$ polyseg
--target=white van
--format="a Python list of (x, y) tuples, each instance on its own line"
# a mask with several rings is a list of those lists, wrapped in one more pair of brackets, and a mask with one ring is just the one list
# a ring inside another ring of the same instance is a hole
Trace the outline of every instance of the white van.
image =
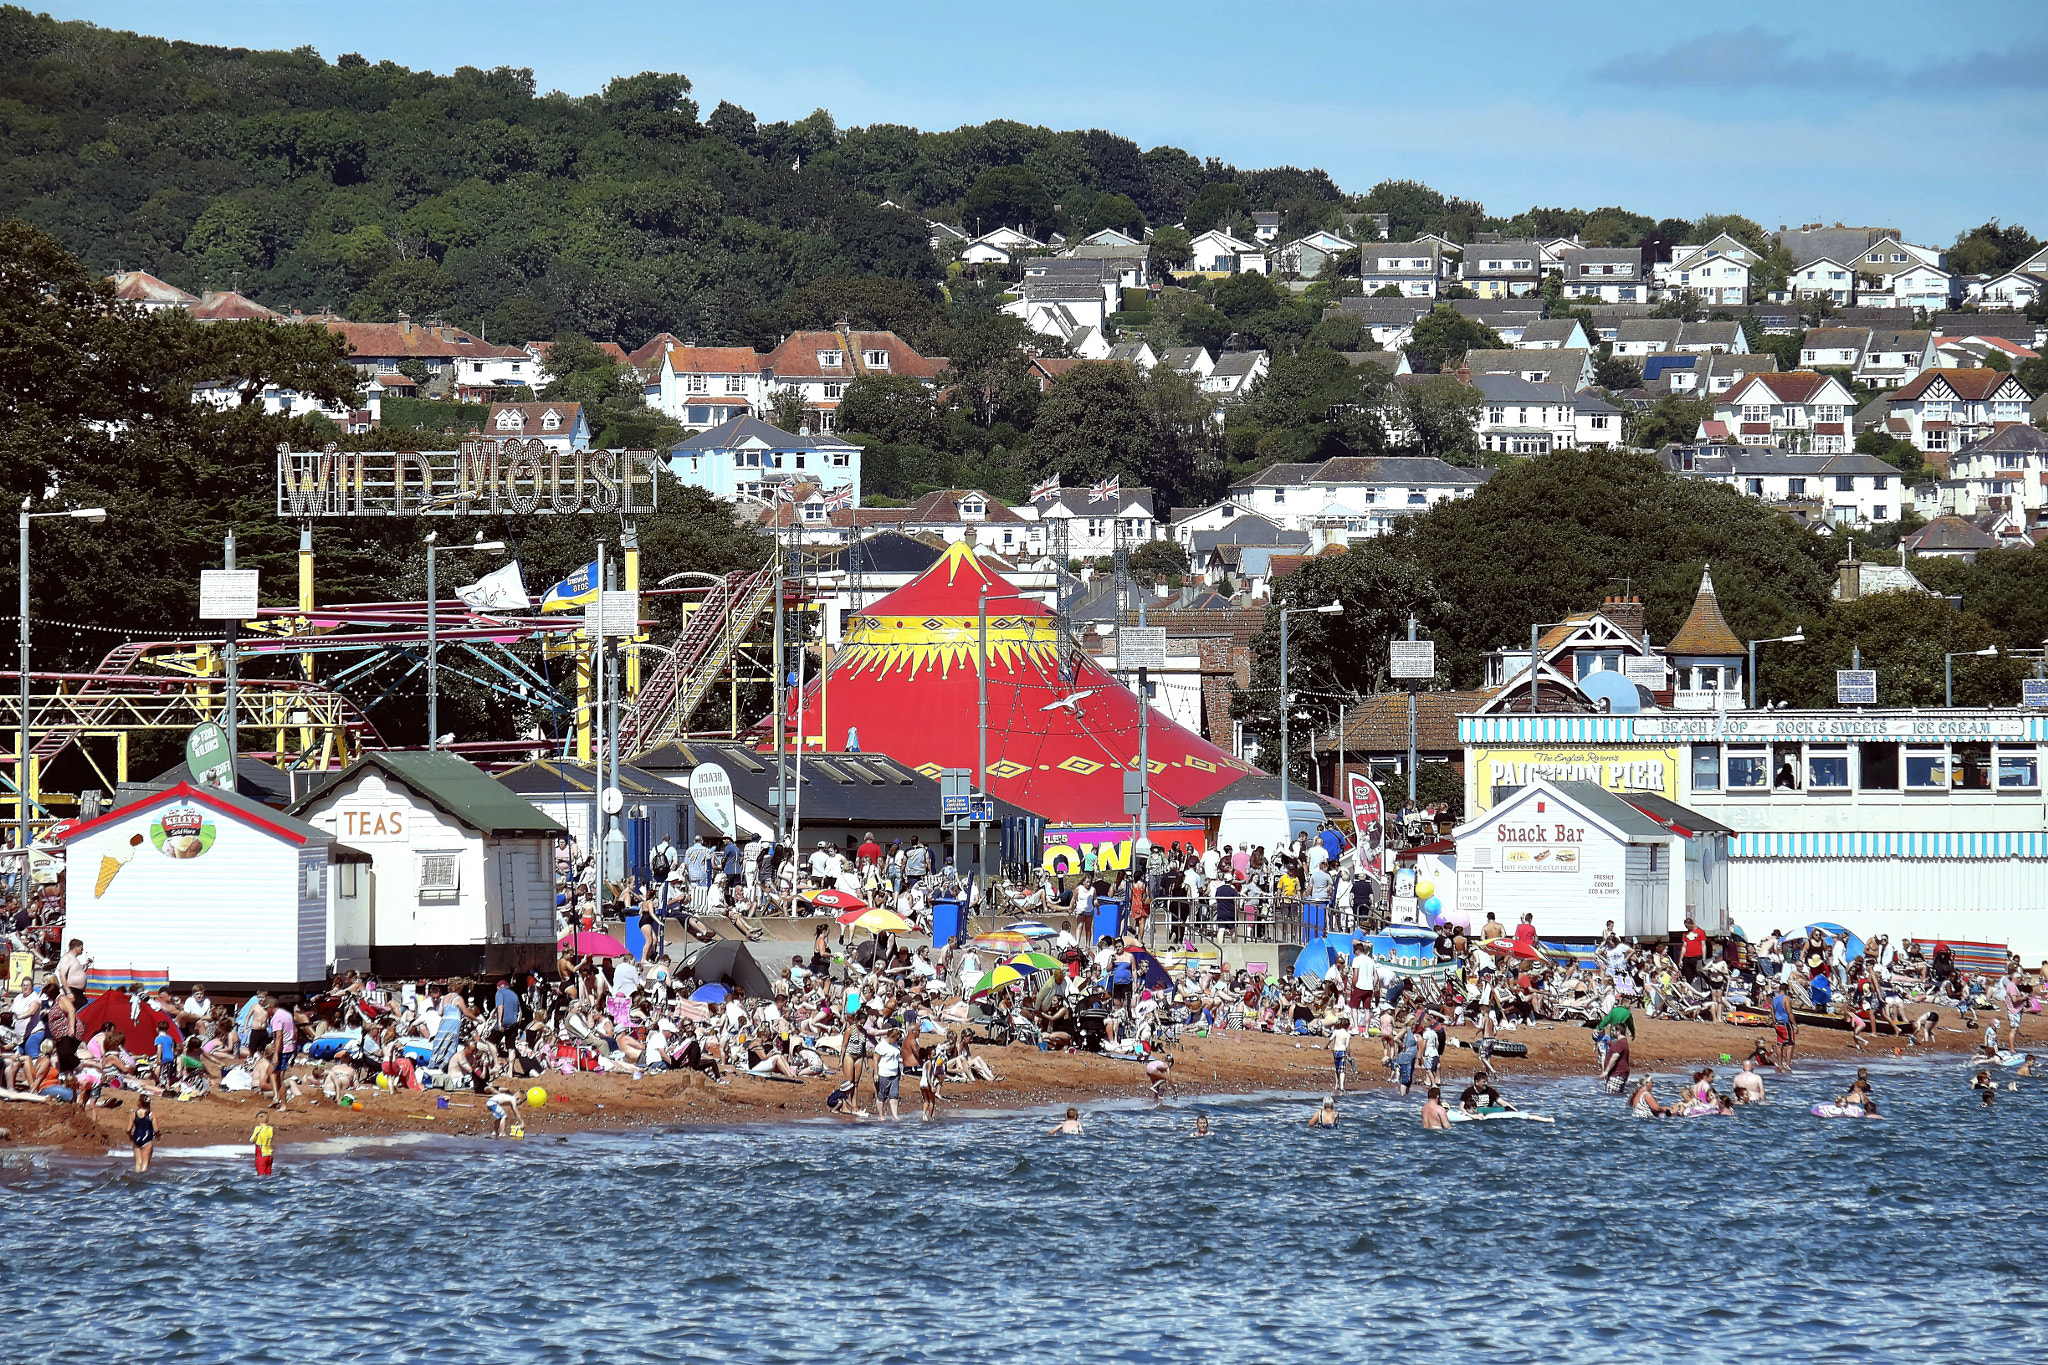
[(1230, 801), (1224, 804), (1214, 844), (1219, 850), (1226, 845), (1237, 850), (1260, 848), (1270, 853), (1299, 835), (1311, 836), (1319, 830), (1325, 818), (1323, 807), (1317, 802), (1300, 800), (1256, 799)]

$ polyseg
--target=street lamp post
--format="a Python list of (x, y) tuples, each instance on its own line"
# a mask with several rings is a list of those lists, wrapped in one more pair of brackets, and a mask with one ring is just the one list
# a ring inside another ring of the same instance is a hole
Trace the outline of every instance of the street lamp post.
[(1801, 644), (1805, 642), (1803, 627), (1795, 627), (1794, 633), (1783, 637), (1773, 637), (1751, 641), (1747, 644), (1748, 664), (1748, 688), (1750, 709), (1756, 709), (1759, 704), (1760, 691), (1757, 674), (1757, 647), (1762, 644), (1774, 643)]
[(30, 751), (30, 524), (33, 519), (48, 517), (72, 517), (96, 523), (106, 520), (105, 508), (98, 507), (37, 513), (29, 510), (34, 500), (24, 497), (19, 519), (19, 693), (20, 715), (16, 774), (19, 848), (21, 852), (20, 878), (21, 904), (27, 908), (32, 890), (29, 872), (31, 760)]
[[(427, 562), (427, 677), (428, 689), (427, 710), (428, 752), (438, 752), (438, 740), (437, 587), (436, 570), (437, 532), (430, 532), (426, 538)], [(476, 541), (470, 545), (447, 547), (480, 552), (502, 551), (504, 544), (498, 541), (484, 541), (479, 531)]]
[(1996, 645), (1973, 651), (1945, 652), (1944, 657), (1945, 681), (1945, 706), (1953, 707), (1953, 659), (1959, 657), (1995, 657), (2000, 653)]
[(1280, 798), (1283, 803), (1283, 819), (1287, 816), (1284, 807), (1289, 798), (1288, 771), (1289, 760), (1290, 696), (1288, 686), (1288, 617), (1294, 614), (1341, 614), (1343, 609), (1340, 601), (1334, 600), (1325, 605), (1309, 608), (1283, 608), (1280, 612), (1280, 654), (1279, 659), (1280, 693), (1279, 715), (1281, 722)]

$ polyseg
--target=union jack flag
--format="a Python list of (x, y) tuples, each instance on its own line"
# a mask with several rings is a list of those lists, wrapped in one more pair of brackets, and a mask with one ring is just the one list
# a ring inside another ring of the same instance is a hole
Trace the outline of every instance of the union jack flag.
[(794, 502), (794, 485), (788, 482), (775, 484), (772, 491), (772, 502)]
[(1056, 474), (1034, 485), (1031, 491), (1030, 500), (1034, 502), (1041, 501), (1058, 496), (1062, 492), (1060, 476)]
[(826, 498), (826, 510), (840, 510), (853, 508), (857, 502), (854, 489), (848, 485), (831, 491)]
[(1090, 488), (1090, 501), (1112, 500), (1120, 496), (1120, 476), (1097, 482)]

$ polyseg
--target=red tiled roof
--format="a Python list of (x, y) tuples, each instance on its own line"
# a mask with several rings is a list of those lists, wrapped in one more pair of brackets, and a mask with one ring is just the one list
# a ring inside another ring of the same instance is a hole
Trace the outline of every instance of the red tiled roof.
[(763, 368), (766, 358), (749, 347), (687, 347), (678, 345), (669, 347), (665, 353), (668, 365), (678, 373), (756, 374)]
[(1989, 396), (2003, 380), (2009, 377), (2007, 372), (1987, 368), (1959, 369), (1927, 369), (1889, 395), (1892, 403), (1912, 401), (1922, 397), (1937, 381), (1944, 382), (1961, 400), (1980, 401)]
[(123, 301), (165, 305), (189, 306), (199, 302), (195, 296), (143, 271), (121, 271), (107, 277), (115, 284), (115, 298)]
[(627, 362), (637, 368), (645, 366), (659, 359), (668, 349), (682, 345), (682, 343), (670, 334), (664, 332), (655, 336), (638, 348), (626, 355)]
[[(492, 405), (483, 425), (483, 434), (487, 436), (519, 435), (524, 437), (571, 436), (576, 430), (580, 416), (580, 403), (534, 402), (530, 403), (498, 403)], [(509, 411), (519, 413), (521, 421), (517, 428), (502, 428), (499, 424), (500, 415)], [(546, 415), (551, 412), (557, 416), (557, 425), (551, 428), (545, 425)]]
[[(779, 379), (852, 379), (871, 370), (864, 358), (866, 352), (876, 350), (887, 352), (889, 361), (887, 367), (872, 367), (872, 372), (902, 374), (931, 379), (945, 369), (945, 359), (923, 357), (892, 332), (850, 332), (844, 335), (829, 331), (799, 331), (791, 334), (765, 358), (761, 365)], [(839, 366), (828, 368), (818, 362), (819, 353), (838, 352), (843, 358)]]
[(352, 355), (363, 357), (396, 357), (527, 358), (530, 354), (525, 348), (489, 345), (455, 327), (431, 328), (416, 324), (357, 323), (340, 321), (325, 321), (326, 329), (344, 337)]
[(190, 313), (197, 321), (208, 322), (235, 320), (278, 320), (281, 315), (233, 291), (217, 292), (209, 291), (196, 303), (187, 307)]
[(1751, 376), (1749, 382), (1766, 386), (1779, 401), (1785, 403), (1803, 403), (1809, 401), (1820, 388), (1828, 382), (1828, 377), (1813, 371), (1795, 371), (1780, 373), (1764, 373)]

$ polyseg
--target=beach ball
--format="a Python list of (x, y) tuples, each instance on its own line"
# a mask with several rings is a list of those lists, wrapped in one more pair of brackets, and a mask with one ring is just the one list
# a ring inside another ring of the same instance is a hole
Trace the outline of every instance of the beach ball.
[(1415, 893), (1418, 898), (1427, 899), (1433, 896), (1435, 889), (1433, 881), (1426, 879), (1421, 879), (1416, 883)]
[(526, 1095), (528, 1104), (536, 1108), (544, 1106), (548, 1098), (547, 1093), (543, 1087), (535, 1086), (529, 1089)]
[(1421, 908), (1430, 915), (1438, 915), (1442, 910), (1442, 903), (1440, 899), (1432, 895), (1422, 902)]
[(387, 1074), (379, 1074), (376, 1078), (376, 1084), (379, 1089), (387, 1091), (393, 1089), (393, 1078)]

